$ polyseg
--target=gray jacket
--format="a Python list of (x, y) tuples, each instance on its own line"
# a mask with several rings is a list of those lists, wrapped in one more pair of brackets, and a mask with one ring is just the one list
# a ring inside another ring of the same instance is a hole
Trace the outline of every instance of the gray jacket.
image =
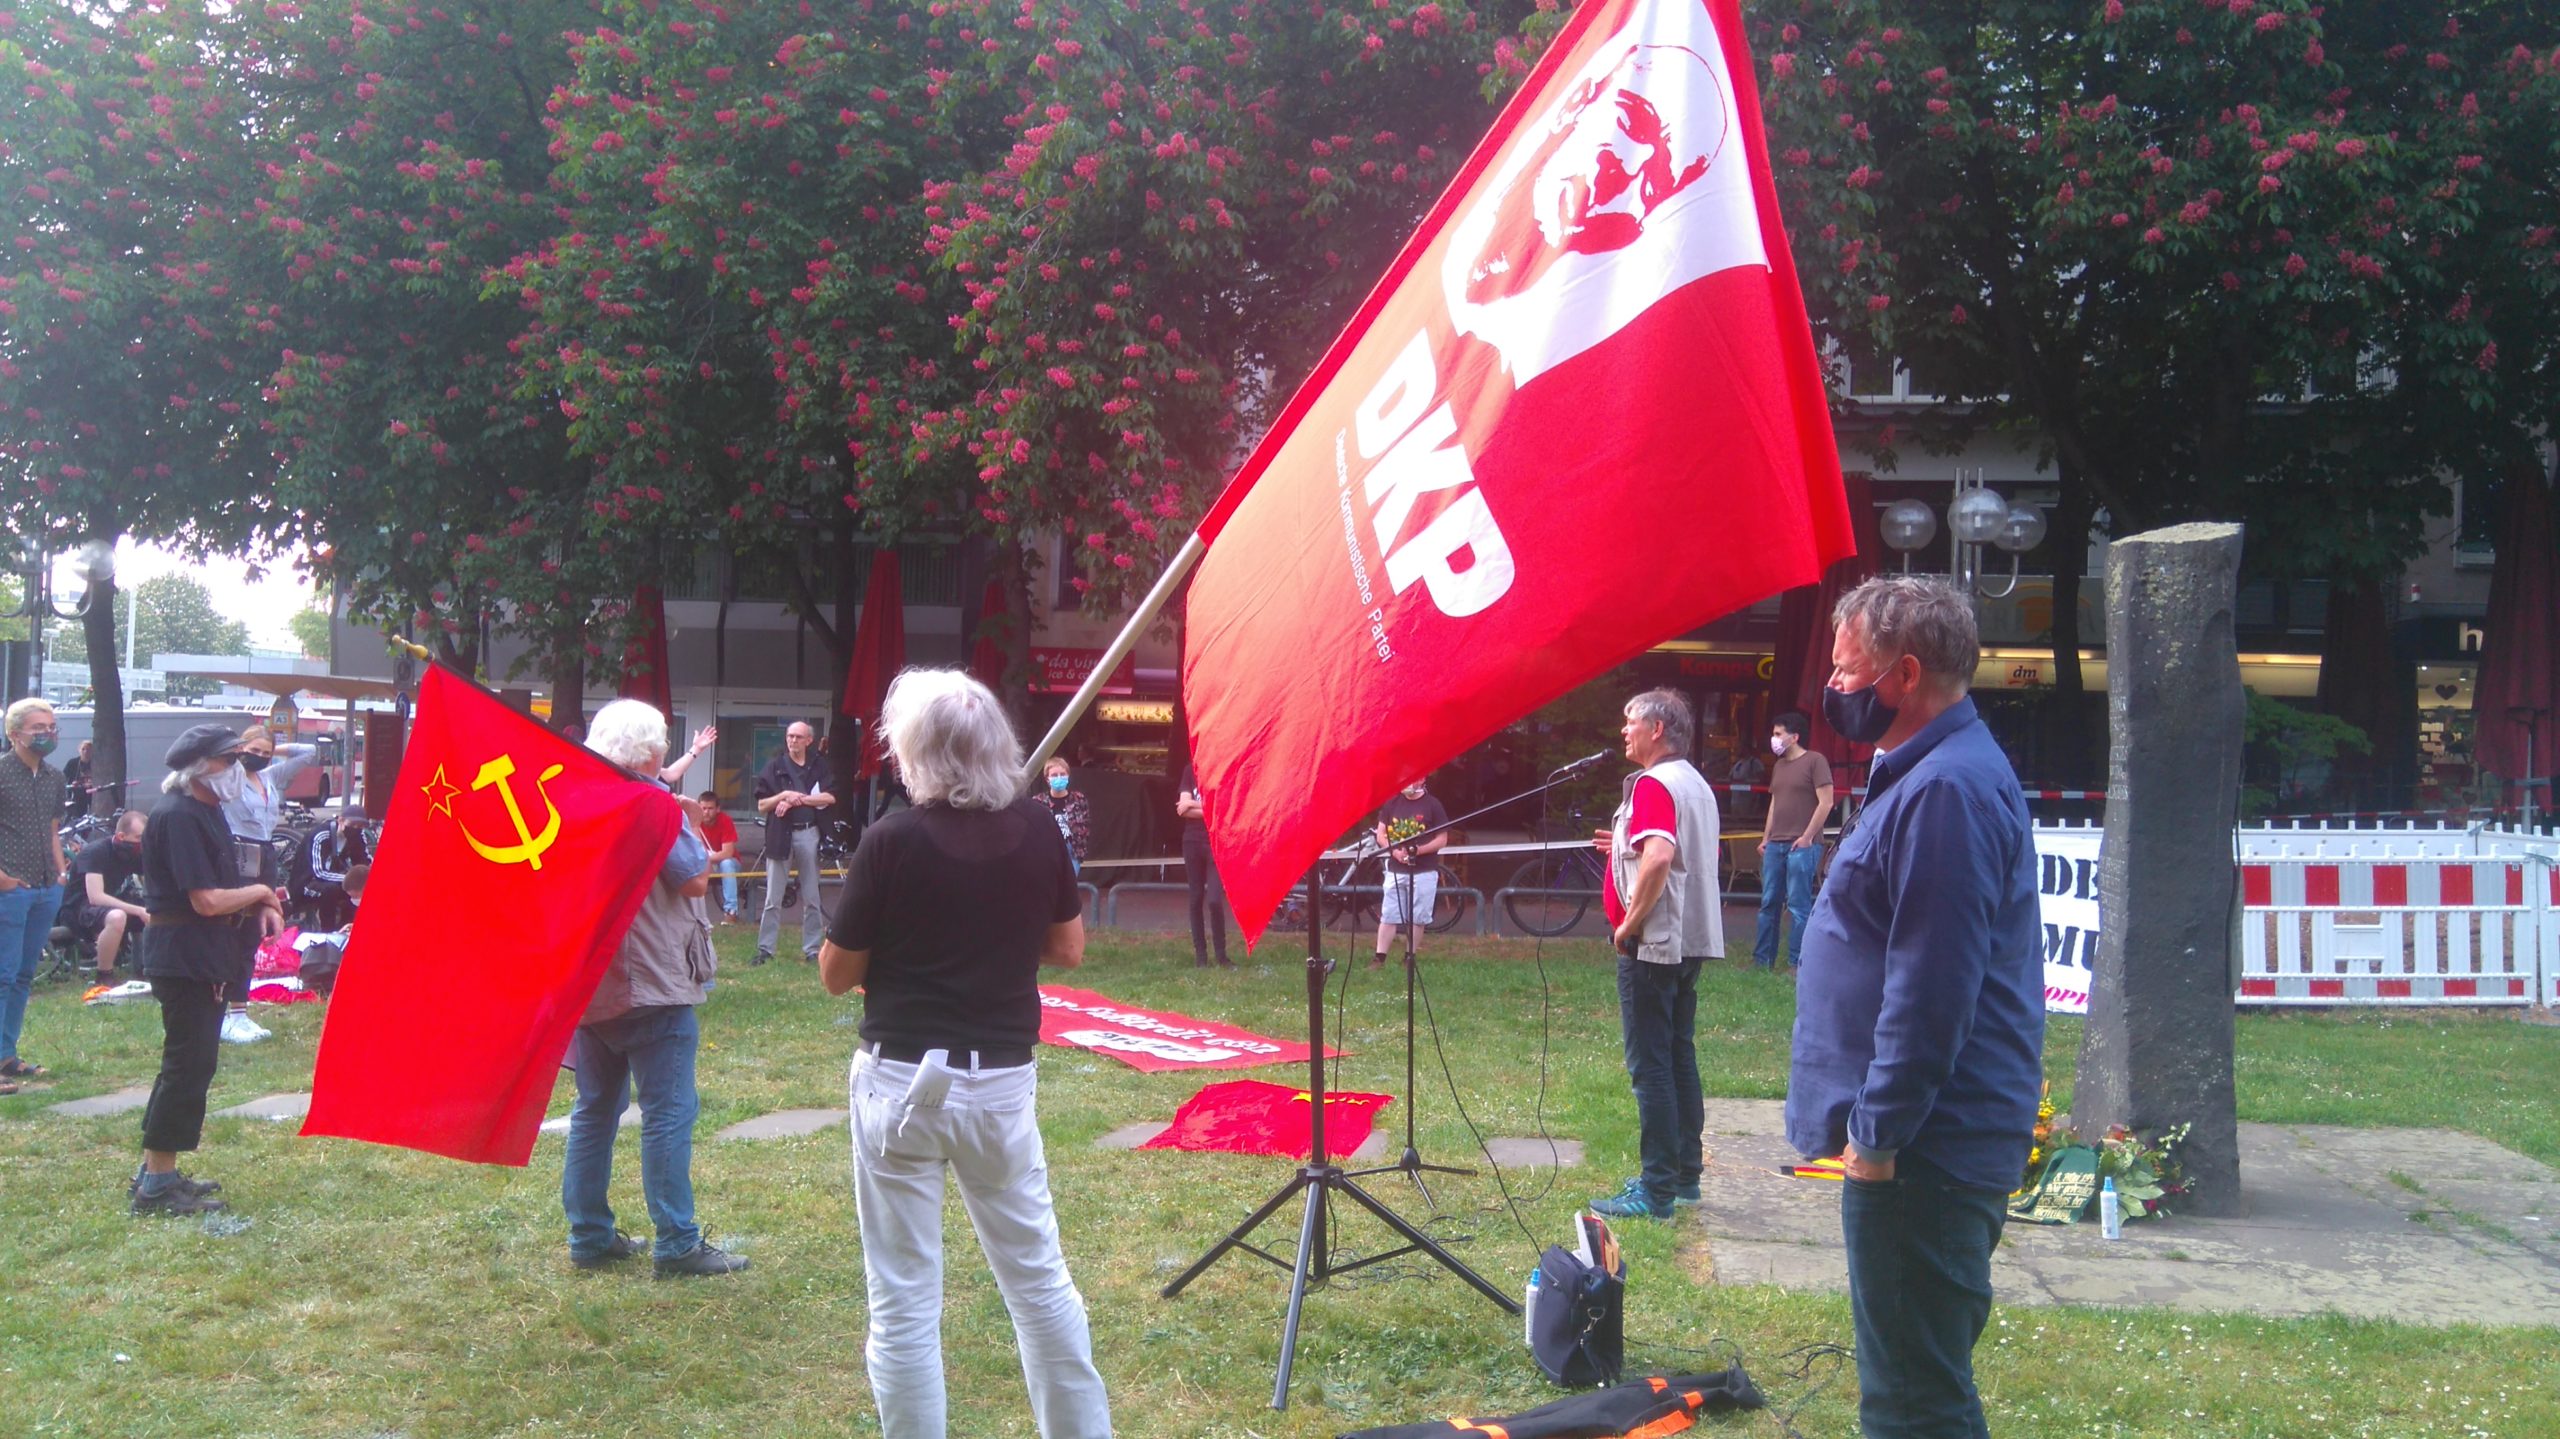
[(698, 901), (681, 893), (685, 882), (662, 875), (657, 876), (579, 1023), (583, 1025), (604, 1022), (643, 1007), (692, 1006), (702, 1002), (717, 969), (707, 914)]

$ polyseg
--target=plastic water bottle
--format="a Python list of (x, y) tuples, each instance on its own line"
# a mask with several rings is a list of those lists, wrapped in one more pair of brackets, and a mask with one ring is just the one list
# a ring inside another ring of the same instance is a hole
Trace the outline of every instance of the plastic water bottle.
[(2122, 1219), (2121, 1202), (2114, 1179), (2110, 1177), (2104, 1181), (2099, 1198), (2099, 1205), (2102, 1237), (2108, 1240), (2116, 1240), (2122, 1238)]
[(1534, 1348), (1536, 1327), (1536, 1312), (1542, 1289), (1541, 1271), (1534, 1265), (1529, 1273), (1524, 1292), (1523, 1314), (1524, 1324), (1524, 1343)]

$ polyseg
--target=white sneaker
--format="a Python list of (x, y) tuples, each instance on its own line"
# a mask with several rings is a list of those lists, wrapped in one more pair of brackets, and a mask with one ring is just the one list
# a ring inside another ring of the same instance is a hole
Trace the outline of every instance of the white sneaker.
[(222, 1042), (236, 1044), (250, 1044), (270, 1037), (270, 1031), (254, 1022), (243, 1012), (234, 1011), (226, 1014), (221, 1026), (220, 1037)]

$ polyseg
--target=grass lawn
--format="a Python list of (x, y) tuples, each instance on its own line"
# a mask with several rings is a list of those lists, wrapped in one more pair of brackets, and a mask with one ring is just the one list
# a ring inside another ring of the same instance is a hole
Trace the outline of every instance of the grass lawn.
[[(83, 1009), (59, 986), (38, 993), (23, 1047), (54, 1070), (49, 1086), (0, 1101), (0, 1434), (95, 1436), (859, 1435), (878, 1432), (862, 1369), (862, 1275), (842, 1131), (774, 1143), (710, 1143), (714, 1129), (780, 1107), (841, 1107), (855, 1002), (828, 1001), (802, 965), (743, 968), (746, 935), (723, 933), (729, 969), (703, 1014), (703, 1124), (693, 1172), (705, 1229), (756, 1266), (735, 1280), (653, 1283), (645, 1270), (584, 1274), (567, 1266), (557, 1195), (560, 1141), (546, 1138), (526, 1171), (482, 1168), (348, 1142), (296, 1140), (289, 1125), (217, 1120), (191, 1170), (224, 1181), (245, 1228), (134, 1220), (123, 1212), (139, 1117), (73, 1121), (43, 1113), (45, 1104), (149, 1081), (159, 1019), (151, 1003)], [(1155, 1291), (1288, 1175), (1280, 1160), (1094, 1149), (1106, 1130), (1168, 1116), (1201, 1077), (1139, 1074), (1101, 1057), (1051, 1050), (1042, 1057), (1042, 1116), (1070, 1261), (1093, 1313), (1098, 1355), (1122, 1434), (1316, 1436), (1365, 1425), (1524, 1408), (1550, 1398), (1508, 1318), (1449, 1278), (1407, 1267), (1310, 1298), (1291, 1410), (1266, 1409), (1286, 1276), (1234, 1255), (1173, 1302)], [(2560, 1434), (2560, 1332), (2045, 1308), (1999, 1310), (1978, 1357), (1994, 1431), (2003, 1435), (2448, 1436)], [(2560, 1033), (2492, 1016), (2244, 1016), (2238, 1078), (2244, 1119), (2465, 1128), (2548, 1162), (2560, 1162)], [(1550, 943), (1543, 952), (1554, 995), (1543, 1123), (1590, 1146), (1583, 1168), (1508, 1175), (1523, 1212), (1515, 1224), (1491, 1177), (1446, 1182), (1436, 1231), (1497, 1284), (1513, 1289), (1574, 1206), (1634, 1169), (1634, 1124), (1617, 1058), (1614, 983), (1596, 943)], [(1630, 1361), (1715, 1367), (1691, 1352), (1727, 1339), (1806, 1436), (1854, 1434), (1854, 1377), (1839, 1365), (1796, 1376), (1786, 1351), (1850, 1337), (1846, 1299), (1697, 1284), (1684, 1260), (1682, 1226), (1630, 1226)], [(1531, 1136), (1539, 1126), (1539, 974), (1525, 941), (1436, 944), (1428, 975), (1456, 1091), (1485, 1135)], [(1294, 959), (1198, 974), (1177, 942), (1110, 935), (1069, 983), (1286, 1036), (1301, 1031), (1304, 971)], [(1030, 1434), (1004, 1312), (955, 1206), (946, 1335), (957, 1435)], [(1700, 1057), (1711, 1095), (1782, 1095), (1792, 988), (1725, 964), (1702, 985)], [(316, 1006), (264, 1017), (278, 1038), (224, 1054), (215, 1105), (306, 1087), (320, 1022)], [(1347, 1085), (1399, 1089), (1401, 993), (1361, 971), (1349, 976)], [(1473, 1148), (1425, 1039), (1422, 1148), (1432, 1160), (1464, 1162)], [(615, 1183), (624, 1226), (645, 1233), (635, 1142), (625, 1132)], [(2058, 1098), (2068, 1092), (2078, 1026), (2056, 1022), (2047, 1055)], [(1767, 1413), (1710, 1423), (1708, 1432), (1780, 1434)], [(1376, 1191), (1419, 1217), (1404, 1181), (1383, 1177)], [(1348, 1217), (1343, 1237), (1368, 1246), (1375, 1228)], [(1295, 1209), (1264, 1242), (1294, 1245)]]

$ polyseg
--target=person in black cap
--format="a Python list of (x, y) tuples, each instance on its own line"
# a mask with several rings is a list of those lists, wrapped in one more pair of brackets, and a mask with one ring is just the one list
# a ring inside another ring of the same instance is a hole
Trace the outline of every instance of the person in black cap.
[(212, 1196), (220, 1185), (191, 1179), (177, 1169), (178, 1155), (197, 1149), (219, 1054), (219, 1036), (229, 989), (242, 983), (257, 943), (283, 927), (280, 896), (268, 885), (243, 882), (241, 866), (221, 805), (241, 792), (243, 739), (226, 726), (206, 723), (186, 730), (165, 755), (164, 795), (144, 833), (144, 889), (150, 920), (143, 932), (141, 967), (161, 1007), (164, 1035), (162, 1060), (142, 1122), (143, 1162), (131, 1189), (132, 1213), (186, 1216), (222, 1210), (226, 1203)]

